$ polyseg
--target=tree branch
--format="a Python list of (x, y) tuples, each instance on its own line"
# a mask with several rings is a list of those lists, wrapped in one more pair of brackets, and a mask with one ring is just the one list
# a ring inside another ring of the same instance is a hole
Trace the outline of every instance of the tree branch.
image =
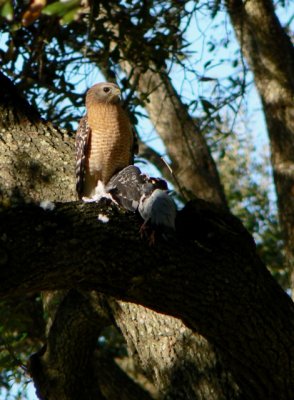
[(105, 399), (99, 389), (95, 375), (93, 371), (93, 355), (96, 345), (99, 333), (104, 325), (104, 321), (95, 311), (91, 303), (90, 296), (86, 296), (72, 288), (64, 297), (57, 309), (48, 337), (46, 345), (42, 351), (34, 354), (30, 357), (29, 369), (34, 380), (37, 396), (41, 399), (77, 400), (82, 398), (87, 399)]
[[(198, 332), (218, 348), (225, 364), (232, 373), (246, 398), (289, 398), (294, 372), (290, 361), (293, 356), (292, 335), (294, 324), (294, 308), (290, 299), (275, 282), (257, 256), (253, 242), (238, 220), (229, 214), (218, 211), (207, 203), (199, 201), (188, 204), (179, 214), (177, 225), (178, 238), (172, 243), (161, 241), (152, 249), (138, 236), (139, 222), (136, 215), (121, 214), (116, 208), (94, 204), (81, 204), (77, 203), (57, 204), (55, 211), (46, 211), (32, 205), (19, 208), (9, 209), (0, 215), (1, 258), (0, 297), (15, 296), (33, 291), (77, 288), (98, 291), (115, 297), (147, 306), (158, 312), (169, 314), (181, 319), (194, 331)], [(110, 221), (106, 224), (97, 220), (98, 213), (107, 213)], [(286, 381), (289, 376), (292, 381)], [(258, 385), (251, 384), (258, 381)]]

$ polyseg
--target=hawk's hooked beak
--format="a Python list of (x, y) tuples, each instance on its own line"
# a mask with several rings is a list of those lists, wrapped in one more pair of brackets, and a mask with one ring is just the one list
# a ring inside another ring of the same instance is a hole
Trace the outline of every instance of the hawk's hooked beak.
[(118, 88), (114, 88), (113, 93), (114, 96), (120, 96), (121, 94), (121, 90)]
[(114, 104), (119, 102), (121, 97), (120, 98), (121, 94), (121, 90), (118, 88), (113, 88), (111, 94), (111, 96), (109, 100), (110, 102), (114, 103)]

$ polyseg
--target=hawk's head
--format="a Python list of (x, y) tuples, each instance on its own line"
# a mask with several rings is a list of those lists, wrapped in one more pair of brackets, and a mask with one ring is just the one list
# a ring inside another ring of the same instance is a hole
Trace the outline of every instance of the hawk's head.
[(88, 91), (86, 95), (86, 107), (94, 103), (106, 103), (115, 104), (119, 102), (120, 100), (120, 96), (121, 92), (119, 88), (116, 84), (107, 82), (103, 82), (105, 83), (99, 83), (92, 86)]

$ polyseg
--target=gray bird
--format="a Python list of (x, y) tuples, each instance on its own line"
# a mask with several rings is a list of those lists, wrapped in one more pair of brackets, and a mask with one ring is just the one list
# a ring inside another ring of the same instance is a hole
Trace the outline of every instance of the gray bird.
[(167, 239), (175, 235), (175, 222), (177, 211), (176, 205), (166, 189), (156, 188), (156, 184), (148, 183), (143, 186), (143, 194), (140, 199), (138, 210), (141, 216), (144, 220), (144, 222), (140, 229), (141, 235), (149, 236), (149, 244), (152, 245), (155, 243), (155, 238), (156, 232), (160, 233), (163, 238)]
[(158, 232), (166, 239), (175, 233), (175, 220), (177, 211), (176, 206), (173, 200), (169, 195), (166, 181), (160, 178), (149, 177), (141, 173), (140, 168), (130, 165), (112, 177), (106, 187), (106, 191), (108, 191), (116, 202), (124, 208), (130, 211), (134, 212), (138, 211), (143, 219), (144, 222), (140, 230), (141, 236), (148, 236), (150, 245), (155, 243), (155, 233)]

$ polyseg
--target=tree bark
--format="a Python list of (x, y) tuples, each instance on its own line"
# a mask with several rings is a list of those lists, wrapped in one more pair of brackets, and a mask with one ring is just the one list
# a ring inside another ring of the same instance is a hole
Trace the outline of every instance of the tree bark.
[(157, 399), (208, 399), (212, 400), (227, 399), (237, 399), (242, 397), (239, 389), (229, 371), (225, 369), (221, 360), (221, 356), (216, 349), (201, 336), (185, 326), (181, 320), (165, 315), (161, 315), (147, 308), (130, 303), (111, 300), (109, 304), (118, 325), (127, 341), (129, 351), (140, 371), (143, 367), (143, 371), (158, 390)]
[(41, 120), (38, 114), (21, 96), (10, 81), (0, 71), (0, 84), (4, 95), (0, 97), (0, 204), (7, 206), (21, 202), (49, 200), (62, 201), (74, 200), (76, 198), (74, 182), (74, 146), (73, 139), (68, 136), (66, 132), (56, 129), (51, 124)]
[[(74, 287), (84, 290), (96, 290), (121, 300), (134, 302), (181, 319), (191, 330), (204, 336), (216, 349), (241, 390), (241, 398), (268, 399), (291, 399), (294, 379), (292, 335), (294, 326), (294, 307), (290, 299), (275, 282), (256, 254), (253, 241), (238, 221), (230, 215), (216, 211), (214, 207), (198, 201), (186, 206), (179, 216), (177, 223), (179, 239), (173, 244), (161, 242), (151, 252), (149, 246), (138, 237), (139, 222), (136, 216), (122, 214), (113, 207), (73, 203), (56, 205), (55, 211), (46, 211), (32, 205), (7, 210), (1, 214), (0, 228), (2, 262), (1, 277), (0, 297), (17, 296), (33, 291), (68, 289)], [(97, 213), (107, 213), (110, 219), (106, 225), (97, 220)]]
[(266, 119), (271, 147), (271, 155), (274, 177), (278, 200), (278, 204), (281, 227), (284, 235), (285, 249), (285, 260), (290, 269), (292, 293), (294, 297), (294, 104), (293, 100), (294, 96), (294, 47), (275, 14), (274, 7), (271, 0), (249, 0), (244, 2), (240, 0), (227, 0), (226, 4), (242, 51), (253, 72), (256, 85), (261, 98)]
[(99, 332), (104, 325), (104, 320), (101, 321), (92, 304), (90, 298), (75, 290), (71, 289), (64, 297), (55, 313), (53, 322), (48, 334), (46, 345), (42, 350), (30, 357), (29, 370), (34, 380), (37, 395), (41, 399), (59, 400), (98, 399), (105, 399), (100, 390), (93, 368), (94, 362), (93, 358)]

